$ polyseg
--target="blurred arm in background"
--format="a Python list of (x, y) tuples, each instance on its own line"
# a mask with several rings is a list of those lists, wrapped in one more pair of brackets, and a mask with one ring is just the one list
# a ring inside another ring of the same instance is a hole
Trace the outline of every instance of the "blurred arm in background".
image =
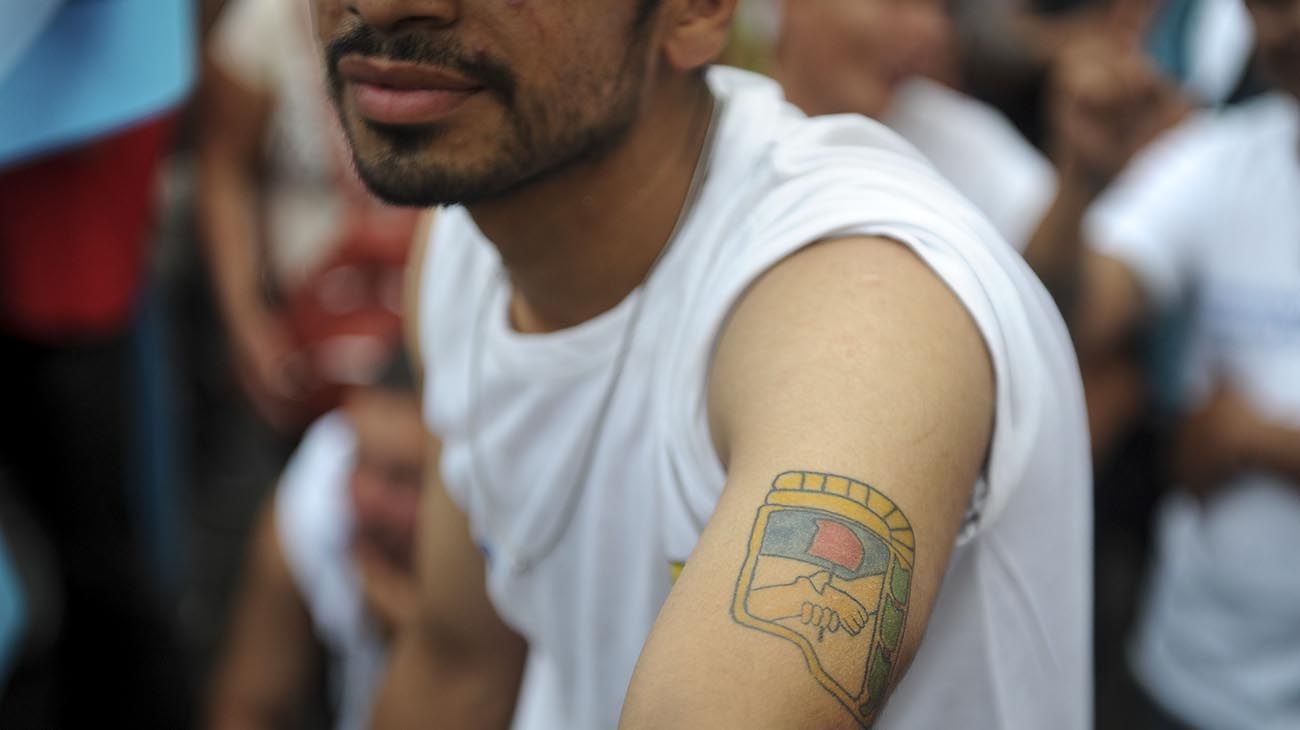
[[(416, 567), (418, 584), (417, 611), (397, 632), (387, 675), (378, 692), (372, 726), (377, 730), (448, 728), (456, 730), (504, 730), (510, 726), (519, 689), (527, 647), (523, 639), (501, 621), (486, 593), (486, 559), (471, 538), (467, 517), (447, 494), (435, 468), (430, 470), (418, 529)], [(437, 444), (432, 442), (430, 464), (436, 464)]]
[(293, 421), (296, 400), (304, 391), (292, 368), (294, 349), (289, 333), (268, 306), (264, 289), (264, 248), (262, 242), (258, 199), (264, 144), (274, 104), (271, 94), (244, 81), (207, 53), (201, 103), (202, 112), (199, 147), (200, 171), (199, 219), (219, 307), (229, 333), (241, 382), (258, 412), (276, 426)]
[[(387, 673), (377, 690), (371, 726), (377, 730), (397, 730), (437, 728), (503, 730), (511, 725), (528, 649), (524, 639), (500, 619), (486, 592), (488, 559), (475, 543), (465, 514), (450, 497), (442, 483), (438, 466), (442, 445), (434, 438), (429, 438), (425, 486), (415, 544), (416, 608), (397, 625), (390, 652)], [(428, 249), (431, 245), (436, 212), (425, 213), (416, 229), (408, 264), (403, 306), (407, 351), (418, 373), (423, 367), (420, 335), (420, 282)]]
[[(1119, 429), (1120, 401), (1106, 405), (1106, 388), (1091, 386), (1113, 381), (1116, 374), (1136, 369), (1130, 345), (1140, 329), (1171, 297), (1158, 289), (1171, 287), (1129, 260), (1089, 241), (1086, 219), (1097, 200), (1122, 185), (1125, 207), (1144, 209), (1149, 240), (1133, 244), (1172, 272), (1179, 268), (1181, 239), (1195, 234), (1186, 230), (1199, 220), (1198, 201), (1216, 200), (1214, 172), (1193, 159), (1205, 142), (1195, 134), (1190, 101), (1146, 60), (1133, 40), (1141, 36), (1142, 20), (1129, 16), (1116, 22), (1109, 33), (1081, 42), (1064, 52), (1054, 71), (1050, 112), (1060, 181), (1059, 195), (1032, 240), (1025, 256), (1053, 294), (1072, 328), (1088, 388), (1095, 440), (1101, 449)], [(1185, 417), (1178, 439), (1175, 468), (1180, 481), (1202, 496), (1244, 470), (1269, 472), (1292, 484), (1300, 483), (1300, 430), (1267, 418), (1219, 374), (1210, 395)], [(1164, 134), (1178, 126), (1178, 134)]]
[(292, 726), (303, 703), (309, 680), (313, 675), (314, 640), (309, 614), (298, 593), (281, 546), (272, 504), (264, 512), (250, 549), (243, 586), (233, 619), (229, 643), (217, 669), (207, 726), (213, 730), (265, 730)]
[[(1087, 254), (1082, 231), (1085, 214), (1136, 154), (1164, 132), (1186, 117), (1192, 108), (1171, 81), (1161, 76), (1144, 56), (1139, 45), (1141, 30), (1126, 33), (1117, 21), (1116, 34), (1102, 33), (1076, 42), (1056, 64), (1049, 105), (1052, 128), (1052, 142), (1059, 180), (1057, 195), (1026, 250), (1025, 257), (1053, 295), (1074, 332), (1082, 355), (1095, 354), (1120, 342), (1136, 322), (1140, 305), (1136, 280), (1125, 281), (1125, 273)], [(1079, 301), (1081, 287), (1093, 295), (1086, 304)]]
[(1217, 487), (1243, 471), (1255, 471), (1269, 473), (1279, 477), (1287, 484), (1300, 488), (1300, 429), (1272, 421), (1257, 412), (1241, 393), (1222, 381), (1208, 400), (1186, 416), (1180, 430), (1175, 456), (1175, 472), (1181, 483), (1200, 496), (1207, 496)]
[(1141, 46), (1155, 7), (1144, 0), (1116, 0), (1103, 18), (1089, 17), (1091, 32), (1080, 25), (1060, 37), (1063, 45), (1052, 65), (1047, 104), (1051, 147), (1057, 170), (1057, 190), (1023, 254), (1055, 299), (1074, 336), (1085, 382), (1094, 455), (1105, 455), (1141, 413), (1147, 388), (1144, 372), (1132, 344), (1147, 312), (1139, 281), (1121, 262), (1089, 251), (1083, 236), (1084, 216), (1139, 150), (1187, 115), (1191, 107), (1171, 81), (1159, 74)]

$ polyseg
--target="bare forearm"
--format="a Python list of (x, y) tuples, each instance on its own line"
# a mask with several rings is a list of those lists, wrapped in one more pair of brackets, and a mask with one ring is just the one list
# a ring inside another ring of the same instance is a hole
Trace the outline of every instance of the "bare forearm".
[(1300, 429), (1274, 423), (1266, 423), (1260, 429), (1250, 449), (1249, 461), (1252, 467), (1281, 477), (1300, 490)]
[(314, 640), (310, 631), (310, 619), (297, 593), (280, 547), (280, 538), (275, 526), (273, 511), (268, 509), (260, 520), (249, 557), (228, 640), (215, 672), (213, 690), (207, 710), (207, 726), (212, 730), (264, 730), (292, 727), (303, 702), (307, 679), (313, 672), (315, 659)]
[(224, 695), (216, 701), (209, 720), (208, 730), (275, 730), (292, 727), (294, 714), (289, 708), (275, 702), (260, 698), (253, 694), (242, 694), (236, 691)]
[(261, 266), (257, 243), (255, 185), (237, 161), (218, 148), (204, 152), (199, 211), (205, 251), (222, 313), (228, 323), (241, 321), (244, 317), (256, 314), (255, 306), (261, 301)]
[(263, 158), (263, 142), (270, 120), (274, 102), (271, 93), (251, 87), (226, 71), (220, 64), (210, 60), (206, 64), (201, 100), (204, 112), (199, 144), (200, 168), (199, 222), (220, 305), (228, 322), (241, 322), (243, 315), (256, 312), (260, 294), (261, 256), (258, 243), (258, 222), (259, 166)]
[(419, 631), (407, 628), (400, 632), (393, 651), (388, 672), (377, 695), (371, 726), (376, 730), (426, 730), (432, 728), (447, 728), (451, 730), (505, 730), (510, 726), (521, 676), (525, 649), (522, 641), (513, 640), (479, 660), (470, 659), (451, 661), (441, 656), (434, 643), (420, 636)]
[(1077, 322), (1082, 283), (1082, 264), (1084, 252), (1083, 221), (1088, 209), (1097, 197), (1097, 186), (1088, 182), (1083, 175), (1064, 171), (1060, 177), (1057, 196), (1032, 237), (1024, 253), (1025, 259), (1046, 286), (1072, 330)]

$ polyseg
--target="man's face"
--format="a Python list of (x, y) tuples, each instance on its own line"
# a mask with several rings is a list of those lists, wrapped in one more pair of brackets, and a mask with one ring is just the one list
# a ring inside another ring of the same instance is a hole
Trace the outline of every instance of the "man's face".
[(1300, 97), (1300, 0), (1247, 0), (1247, 6), (1253, 19), (1260, 58), (1273, 81), (1296, 97)]
[(786, 0), (779, 47), (779, 63), (790, 98), (811, 114), (854, 112), (877, 117), (885, 113), (900, 82), (924, 70), (925, 64), (943, 53), (951, 35), (943, 0)]
[(655, 0), (571, 0), (562, 4), (540, 0), (445, 0), (417, 3), (406, 0), (312, 0), (317, 35), (324, 49), (329, 84), (360, 175), (377, 195), (395, 204), (426, 206), (457, 203), (472, 204), (498, 198), (576, 163), (594, 160), (619, 142), (637, 117), (646, 81), (655, 8)]
[(374, 389), (359, 391), (348, 398), (345, 409), (357, 439), (357, 457), (349, 484), (349, 492), (354, 520), (354, 540), (398, 569), (409, 570), (412, 564), (414, 539), (424, 478), (425, 461), (424, 434), (416, 398)]

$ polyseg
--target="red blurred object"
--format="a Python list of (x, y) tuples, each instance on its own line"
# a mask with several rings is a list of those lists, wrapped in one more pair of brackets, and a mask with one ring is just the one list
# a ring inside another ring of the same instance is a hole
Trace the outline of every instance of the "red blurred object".
[(413, 233), (417, 213), (400, 209), (371, 208), (366, 216), (354, 216), (343, 237), (330, 256), (290, 296), (287, 313), (289, 328), (304, 357), (312, 389), (306, 400), (308, 407), (316, 416), (338, 405), (344, 388), (372, 383), (401, 345), (402, 332), (401, 311), (405, 264)]
[(92, 143), (34, 160), (0, 172), (0, 326), (11, 333), (45, 343), (120, 333), (131, 322), (147, 260), (146, 244), (154, 222), (159, 164), (169, 145), (175, 116), (164, 115)]

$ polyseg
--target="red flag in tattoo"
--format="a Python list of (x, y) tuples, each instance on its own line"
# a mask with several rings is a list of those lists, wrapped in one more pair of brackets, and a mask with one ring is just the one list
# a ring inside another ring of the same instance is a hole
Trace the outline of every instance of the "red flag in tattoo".
[(817, 531), (808, 550), (809, 555), (837, 564), (850, 571), (856, 571), (861, 565), (864, 555), (864, 547), (853, 531), (838, 521), (819, 519), (817, 523)]

